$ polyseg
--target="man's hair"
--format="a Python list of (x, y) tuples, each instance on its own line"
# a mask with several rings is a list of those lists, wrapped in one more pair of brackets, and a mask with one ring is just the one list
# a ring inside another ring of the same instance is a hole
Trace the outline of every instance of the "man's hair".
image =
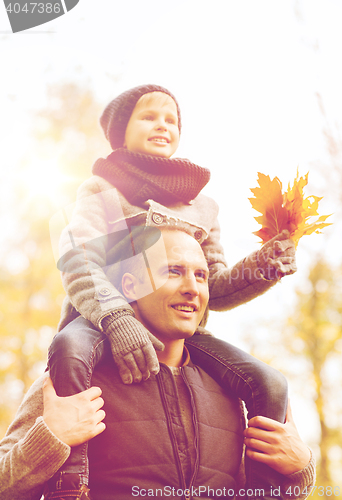
[(163, 233), (176, 231), (185, 233), (193, 237), (190, 231), (183, 227), (182, 228), (166, 225), (158, 228), (151, 226), (138, 226), (130, 227), (126, 236), (119, 244), (121, 257), (118, 256), (118, 251), (116, 251), (116, 262), (120, 261), (120, 276), (118, 276), (120, 282), (117, 283), (118, 290), (122, 293), (121, 282), (122, 278), (125, 273), (129, 273), (133, 275), (141, 281), (143, 281), (146, 276), (146, 271), (150, 266), (145, 252), (154, 245), (161, 238)]

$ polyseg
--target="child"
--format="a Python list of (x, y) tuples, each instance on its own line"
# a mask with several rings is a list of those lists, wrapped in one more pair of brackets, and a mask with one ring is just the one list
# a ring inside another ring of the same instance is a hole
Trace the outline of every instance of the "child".
[[(78, 192), (78, 201), (71, 222), (61, 237), (61, 258), (59, 265), (68, 298), (63, 307), (60, 330), (80, 313), (108, 337), (115, 362), (124, 383), (139, 382), (158, 372), (160, 367), (154, 350), (164, 347), (134, 317), (133, 310), (114, 285), (118, 267), (114, 264), (125, 258), (136, 258), (134, 254), (122, 256), (122, 237), (128, 235), (134, 226), (156, 226), (177, 225), (191, 233), (202, 246), (210, 271), (210, 309), (226, 310), (248, 301), (264, 292), (276, 283), (280, 277), (295, 272), (294, 245), (285, 231), (229, 270), (224, 258), (217, 218), (218, 208), (214, 201), (200, 193), (210, 178), (210, 172), (184, 159), (171, 158), (178, 146), (181, 129), (181, 118), (178, 104), (174, 96), (166, 89), (155, 85), (143, 85), (123, 93), (108, 105), (101, 118), (101, 125), (114, 151), (107, 158), (97, 160), (93, 168), (93, 177), (82, 184)], [(250, 417), (262, 415), (284, 422), (287, 402), (287, 383), (279, 373), (243, 352), (208, 335), (197, 335), (190, 340), (198, 354), (194, 361), (202, 366), (218, 381), (225, 379), (228, 385), (246, 404)], [(89, 386), (94, 365), (98, 362), (95, 345), (85, 338), (78, 339), (69, 334), (67, 328), (55, 337), (49, 352), (49, 369), (57, 392), (61, 397), (82, 391)], [(77, 474), (76, 485), (71, 486), (75, 493), (85, 491), (88, 479), (87, 446), (83, 445), (74, 449), (58, 477), (49, 482), (49, 492), (45, 498), (64, 498), (63, 491), (59, 497), (52, 491), (70, 488), (70, 480)], [(247, 483), (249, 487), (272, 483), (272, 470), (256, 462), (249, 461), (247, 468)], [(102, 340), (99, 333), (97, 343)]]

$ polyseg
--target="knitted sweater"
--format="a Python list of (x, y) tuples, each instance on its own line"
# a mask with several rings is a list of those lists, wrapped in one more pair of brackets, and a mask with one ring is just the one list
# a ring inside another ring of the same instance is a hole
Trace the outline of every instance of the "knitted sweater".
[[(13, 422), (9, 428), (4, 439), (0, 443), (0, 496), (2, 500), (40, 500), (44, 484), (58, 470), (68, 457), (70, 453), (70, 447), (64, 444), (49, 431), (41, 416), (43, 412), (43, 398), (42, 387), (46, 373), (36, 381), (31, 387), (24, 399)], [(313, 456), (309, 464), (303, 470), (284, 477), (284, 483), (281, 489), (298, 486), (300, 490), (309, 492), (315, 481), (315, 462)], [(304, 500), (309, 494), (296, 496), (297, 500)], [(288, 500), (294, 497), (289, 496)]]

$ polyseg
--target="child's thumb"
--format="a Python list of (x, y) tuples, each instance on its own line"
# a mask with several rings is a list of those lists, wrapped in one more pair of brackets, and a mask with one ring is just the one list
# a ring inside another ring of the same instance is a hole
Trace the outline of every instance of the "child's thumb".
[(43, 394), (44, 404), (57, 396), (51, 379), (50, 377), (47, 377), (44, 382), (43, 387)]

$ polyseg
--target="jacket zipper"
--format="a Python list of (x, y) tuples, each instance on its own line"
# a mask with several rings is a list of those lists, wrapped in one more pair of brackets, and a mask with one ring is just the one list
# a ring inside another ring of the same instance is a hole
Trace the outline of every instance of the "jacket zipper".
[[(172, 445), (176, 459), (176, 463), (178, 471), (179, 476), (181, 480), (182, 488), (184, 492), (187, 490), (189, 491), (189, 495), (184, 494), (185, 500), (190, 500), (190, 489), (187, 489), (184, 476), (182, 469), (175, 436), (170, 415), (168, 410), (168, 406), (163, 383), (161, 371), (156, 375), (156, 377), (159, 387), (166, 416), (169, 430), (172, 440), (171, 438)], [(165, 364), (165, 369), (169, 371), (168, 367)], [(170, 373), (172, 377), (171, 370), (170, 372)]]
[(195, 434), (195, 445), (196, 459), (192, 476), (190, 480), (189, 488), (188, 489), (189, 495), (185, 495), (185, 500), (190, 500), (190, 492), (194, 482), (196, 475), (197, 475), (199, 464), (198, 435), (198, 425), (196, 409), (193, 396), (190, 385), (186, 377), (185, 372), (183, 367), (181, 367), (180, 372), (186, 386), (190, 394), (191, 405), (192, 409), (192, 417), (194, 426)]

